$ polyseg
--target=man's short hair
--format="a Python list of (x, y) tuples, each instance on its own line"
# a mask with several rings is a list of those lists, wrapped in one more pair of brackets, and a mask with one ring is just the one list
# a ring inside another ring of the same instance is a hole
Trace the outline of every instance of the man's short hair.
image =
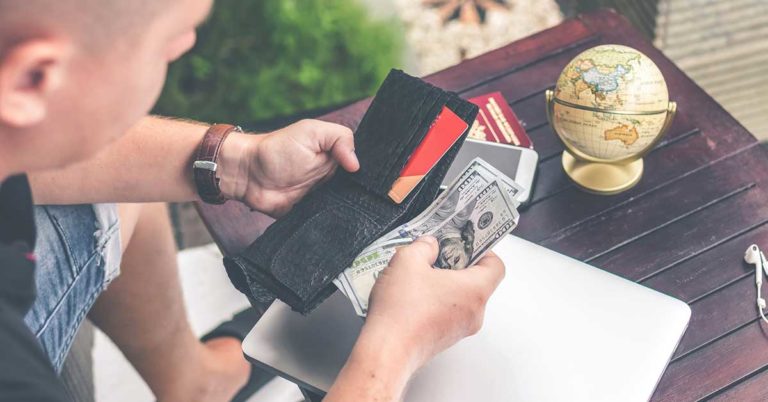
[(81, 45), (92, 48), (112, 43), (122, 37), (129, 37), (137, 34), (164, 5), (170, 4), (173, 0), (0, 0), (0, 57), (8, 46), (31, 37), (37, 37), (58, 34), (65, 34), (75, 38)]

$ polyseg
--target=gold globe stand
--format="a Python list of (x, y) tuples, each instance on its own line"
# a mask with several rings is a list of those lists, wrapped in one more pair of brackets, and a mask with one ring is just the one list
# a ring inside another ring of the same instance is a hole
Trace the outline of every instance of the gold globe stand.
[(584, 190), (598, 194), (607, 195), (616, 194), (628, 190), (638, 183), (643, 173), (643, 160), (640, 159), (624, 164), (591, 162), (580, 160), (567, 150), (562, 153), (562, 164), (565, 171), (572, 181)]
[[(640, 181), (644, 168), (642, 157), (646, 154), (656, 145), (668, 128), (672, 121), (676, 112), (676, 102), (669, 102), (667, 110), (652, 113), (666, 113), (665, 121), (658, 135), (645, 149), (629, 157), (617, 160), (604, 160), (593, 157), (584, 153), (572, 146), (568, 140), (559, 132), (553, 118), (554, 105), (556, 101), (553, 90), (546, 91), (547, 115), (550, 124), (563, 142), (566, 148), (562, 156), (562, 165), (566, 173), (574, 183), (586, 191), (603, 195), (610, 195), (619, 193), (630, 189)], [(572, 108), (578, 105), (567, 105)]]

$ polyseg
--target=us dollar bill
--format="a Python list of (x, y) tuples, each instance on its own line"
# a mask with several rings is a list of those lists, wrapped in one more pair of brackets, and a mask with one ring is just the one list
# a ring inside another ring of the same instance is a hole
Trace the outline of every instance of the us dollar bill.
[(389, 233), (369, 246), (356, 258), (351, 267), (345, 270), (334, 282), (351, 301), (358, 315), (363, 316), (367, 314), (369, 297), (376, 280), (398, 248), (410, 243), (419, 236), (431, 235), (437, 238), (439, 246), (438, 257), (434, 267), (448, 269), (462, 269), (474, 264), (494, 245), (515, 228), (519, 220), (518, 204), (513, 197), (521, 192), (520, 186), (481, 159), (476, 159), (471, 162), (463, 172), (441, 196), (419, 216)]
[(424, 234), (432, 235), (438, 240), (439, 251), (435, 266), (439, 268), (450, 269), (462, 269), (474, 264), (495, 244), (515, 228), (519, 220), (519, 214), (500, 181), (493, 181), (481, 191), (476, 197), (461, 208), (446, 221), (432, 231)]
[(398, 238), (411, 237), (415, 238), (419, 236), (432, 233), (436, 227), (441, 225), (457, 211), (463, 208), (476, 197), (477, 193), (494, 181), (499, 181), (501, 186), (508, 195), (509, 199), (516, 209), (519, 205), (518, 197), (522, 194), (523, 188), (518, 184), (485, 161), (480, 158), (474, 158), (463, 171), (439, 197), (423, 212), (409, 222), (384, 235), (377, 243)]
[(351, 267), (345, 270), (334, 282), (351, 301), (355, 310), (358, 315), (363, 316), (367, 316), (369, 297), (372, 289), (379, 275), (388, 264), (398, 248), (411, 243), (414, 239), (396, 239), (365, 250), (355, 259)]
[[(497, 179), (486, 185), (464, 193), (466, 199), (462, 200), (458, 192), (443, 198), (437, 208), (432, 209), (432, 214), (417, 221), (415, 220), (405, 224), (396, 230), (396, 237), (387, 239), (384, 243), (398, 239), (415, 239), (424, 235), (434, 236), (438, 240), (440, 251), (435, 266), (439, 268), (462, 269), (475, 263), (490, 247), (515, 228), (519, 220), (519, 214), (514, 203), (510, 199), (504, 185)], [(376, 241), (368, 249), (374, 249), (381, 243)]]

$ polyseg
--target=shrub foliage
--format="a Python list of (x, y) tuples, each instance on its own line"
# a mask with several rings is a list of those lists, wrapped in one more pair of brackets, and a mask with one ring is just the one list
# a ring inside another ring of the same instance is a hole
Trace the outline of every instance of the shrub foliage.
[(217, 2), (211, 18), (199, 31), (199, 40), (193, 51), (171, 66), (166, 86), (155, 111), (160, 114), (183, 117), (210, 122), (228, 122), (247, 123), (341, 103), (372, 94), (390, 68), (400, 64), (401, 44), (398, 27), (392, 21), (374, 20), (357, 0), (222, 0)]

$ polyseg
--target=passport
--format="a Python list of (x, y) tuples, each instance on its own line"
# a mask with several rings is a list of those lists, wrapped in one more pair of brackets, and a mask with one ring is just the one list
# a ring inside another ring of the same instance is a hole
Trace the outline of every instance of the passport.
[(500, 92), (494, 92), (469, 99), (469, 101), (479, 107), (479, 112), (477, 118), (470, 129), (469, 138), (480, 140), (512, 145), (533, 149), (533, 143), (523, 128), (514, 112), (506, 100)]

